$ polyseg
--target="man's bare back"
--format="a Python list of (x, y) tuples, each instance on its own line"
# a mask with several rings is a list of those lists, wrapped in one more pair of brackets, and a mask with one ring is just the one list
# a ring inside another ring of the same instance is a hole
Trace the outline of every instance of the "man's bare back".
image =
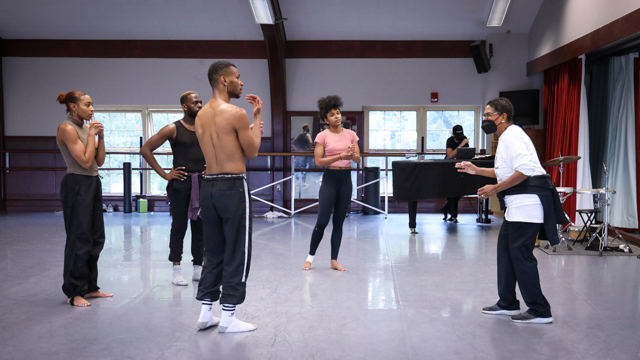
[(258, 155), (262, 130), (262, 124), (260, 120), (260, 115), (262, 104), (258, 96), (254, 95), (246, 95), (247, 100), (254, 105), (254, 121), (261, 125), (257, 128), (250, 124), (248, 116), (245, 110), (237, 106), (230, 104), (223, 99), (214, 96), (199, 112), (195, 122), (196, 133), (207, 164), (206, 174), (219, 174), (223, 173), (234, 174), (241, 174), (246, 172), (244, 156), (252, 160)]

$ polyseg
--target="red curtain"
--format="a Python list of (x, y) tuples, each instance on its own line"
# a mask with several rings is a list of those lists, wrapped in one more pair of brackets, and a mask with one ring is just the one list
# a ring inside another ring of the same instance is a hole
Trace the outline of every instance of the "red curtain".
[[(561, 156), (577, 156), (578, 144), (581, 87), (582, 79), (582, 59), (576, 58), (545, 70), (544, 77), (543, 107), (546, 145), (545, 149), (546, 157), (543, 162)], [(562, 187), (575, 187), (577, 183), (577, 164), (575, 162), (564, 166)], [(576, 200), (575, 195), (571, 195), (564, 204), (564, 209), (574, 222), (575, 220)], [(555, 185), (560, 187), (560, 177), (559, 166), (546, 167), (547, 172), (551, 175)]]

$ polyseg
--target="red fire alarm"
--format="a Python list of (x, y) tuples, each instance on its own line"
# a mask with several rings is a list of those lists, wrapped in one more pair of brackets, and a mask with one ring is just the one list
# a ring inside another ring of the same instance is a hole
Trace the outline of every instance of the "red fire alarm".
[(432, 92), (431, 95), (431, 102), (433, 103), (437, 103), (438, 101), (438, 92)]

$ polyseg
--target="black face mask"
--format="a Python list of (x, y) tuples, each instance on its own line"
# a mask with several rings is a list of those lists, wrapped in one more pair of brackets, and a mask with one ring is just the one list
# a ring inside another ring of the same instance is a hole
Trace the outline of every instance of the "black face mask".
[(463, 140), (465, 138), (464, 134), (455, 134), (454, 136), (455, 140), (459, 142)]
[(493, 120), (483, 120), (482, 123), (481, 127), (483, 131), (487, 134), (492, 134), (496, 132), (497, 130), (497, 126)]

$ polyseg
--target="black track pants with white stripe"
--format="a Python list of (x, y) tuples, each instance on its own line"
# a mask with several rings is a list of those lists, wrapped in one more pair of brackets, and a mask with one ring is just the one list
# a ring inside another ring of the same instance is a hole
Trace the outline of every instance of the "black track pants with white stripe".
[(220, 303), (237, 305), (243, 303), (246, 293), (246, 281), (249, 273), (251, 256), (251, 240), (252, 224), (251, 201), (247, 183), (243, 175), (214, 175), (205, 177), (202, 182), (200, 190), (200, 216), (203, 222), (204, 262), (202, 274), (198, 289), (197, 300), (208, 299), (214, 301), (220, 299)]

